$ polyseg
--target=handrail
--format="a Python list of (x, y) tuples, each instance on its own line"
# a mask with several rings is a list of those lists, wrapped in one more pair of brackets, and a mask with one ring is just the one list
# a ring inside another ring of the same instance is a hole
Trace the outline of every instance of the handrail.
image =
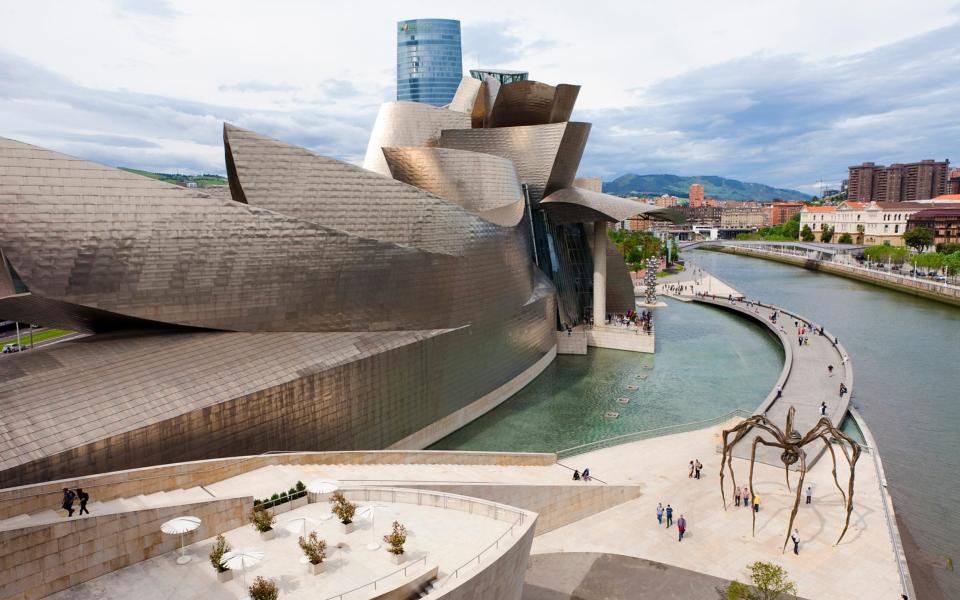
[(748, 417), (754, 413), (741, 409), (735, 409), (724, 414), (708, 419), (672, 425), (625, 434), (603, 439), (556, 451), (558, 460), (590, 451), (624, 443), (660, 436), (667, 432), (676, 433), (695, 430), (711, 425), (718, 424), (735, 417)]
[[(437, 586), (440, 587), (452, 578), (459, 578), (459, 571), (475, 562), (479, 565), (484, 553), (495, 547), (499, 550), (499, 544), (508, 534), (513, 536), (515, 528), (523, 525), (525, 513), (521, 510), (499, 503), (461, 495), (429, 490), (420, 490), (408, 488), (378, 487), (364, 487), (340, 489), (348, 494), (363, 493), (365, 500), (369, 500), (370, 492), (391, 492), (393, 496), (392, 501), (396, 502), (397, 493), (409, 495), (416, 494), (417, 500), (417, 505), (422, 505), (422, 499), (424, 495), (440, 497), (444, 498), (443, 508), (447, 508), (446, 500), (449, 498), (468, 503), (472, 515), (472, 505), (486, 506), (495, 508), (494, 520), (501, 511), (518, 517), (503, 534), (491, 543), (458, 567)], [(330, 597), (323, 600), (342, 600), (345, 595), (373, 585), (376, 590), (376, 583), (405, 569), (399, 569), (391, 573), (366, 584)]]
[(424, 556), (408, 563), (402, 567), (383, 576), (373, 581), (335, 595), (329, 597), (323, 600), (343, 600), (343, 596), (356, 592), (372, 585), (375, 591), (377, 588), (377, 584), (383, 580), (393, 576), (402, 571), (405, 577), (407, 574), (407, 570), (421, 561), (426, 566), (427, 555)]

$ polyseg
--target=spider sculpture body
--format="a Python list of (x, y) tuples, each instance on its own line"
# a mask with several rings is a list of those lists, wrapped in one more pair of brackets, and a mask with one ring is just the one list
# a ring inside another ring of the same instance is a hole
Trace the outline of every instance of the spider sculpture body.
[[(848, 528), (853, 505), (855, 467), (861, 452), (860, 445), (833, 425), (829, 418), (821, 417), (812, 429), (803, 437), (793, 428), (795, 409), (791, 406), (788, 411), (785, 428), (783, 431), (763, 415), (753, 415), (729, 430), (723, 430), (723, 450), (720, 474), (721, 495), (726, 509), (726, 501), (723, 487), (725, 470), (729, 467), (732, 487), (737, 488), (732, 462), (733, 447), (754, 428), (769, 433), (774, 441), (768, 441), (759, 435), (754, 438), (752, 445), (749, 476), (749, 491), (754, 498), (753, 478), (754, 466), (758, 444), (782, 449), (780, 458), (784, 465), (787, 486), (790, 490), (790, 467), (799, 461), (799, 480), (796, 490), (796, 496), (784, 543), (784, 550), (788, 543), (800, 502), (806, 470), (806, 453), (803, 447), (817, 441), (823, 441), (830, 453), (833, 464), (833, 479), (844, 500), (846, 515), (844, 527), (836, 543), (841, 541)], [(850, 468), (847, 494), (838, 482), (836, 456), (828, 434), (836, 440)], [(753, 531), (755, 536), (756, 512), (751, 510), (753, 517)], [(732, 434), (734, 439), (728, 441)]]

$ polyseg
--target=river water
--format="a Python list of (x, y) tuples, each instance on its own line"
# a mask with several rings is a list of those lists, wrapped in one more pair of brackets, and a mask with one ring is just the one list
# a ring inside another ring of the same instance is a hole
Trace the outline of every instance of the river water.
[[(960, 518), (954, 508), (960, 493), (960, 474), (951, 464), (960, 449), (960, 309), (854, 281), (763, 260), (704, 251), (690, 251), (684, 256), (750, 297), (777, 304), (808, 317), (837, 335), (852, 357), (856, 378), (853, 403), (862, 413), (879, 445), (919, 599), (960, 598), (960, 579), (945, 567), (948, 558), (960, 556)], [(773, 386), (783, 361), (782, 350), (765, 328), (721, 309), (669, 301), (670, 307), (657, 312), (657, 353), (653, 356), (591, 348), (588, 357), (561, 356), (534, 381), (495, 410), (437, 443), (433, 448), (517, 451), (553, 451), (618, 434), (713, 417), (736, 408), (754, 410)], [(621, 413), (617, 419), (604, 417), (607, 410)], [(631, 399), (625, 406), (615, 402), (618, 396)]]

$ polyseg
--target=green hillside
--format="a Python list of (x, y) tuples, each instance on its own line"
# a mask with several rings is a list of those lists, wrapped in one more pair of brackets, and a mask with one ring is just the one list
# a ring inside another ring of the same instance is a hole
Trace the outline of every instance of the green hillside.
[(223, 186), (228, 184), (227, 179), (221, 176), (213, 174), (191, 175), (178, 174), (158, 173), (146, 171), (130, 168), (120, 167), (120, 169), (136, 174), (174, 184), (185, 186), (188, 182), (192, 182), (196, 183), (198, 187), (215, 186)]
[(699, 183), (704, 185), (706, 197), (722, 199), (768, 201), (776, 198), (784, 200), (800, 201), (809, 200), (811, 196), (795, 190), (776, 188), (762, 184), (745, 182), (714, 176), (680, 176), (668, 174), (647, 175), (627, 174), (603, 184), (603, 191), (611, 194), (629, 196), (648, 196), (666, 194), (687, 198), (690, 184)]

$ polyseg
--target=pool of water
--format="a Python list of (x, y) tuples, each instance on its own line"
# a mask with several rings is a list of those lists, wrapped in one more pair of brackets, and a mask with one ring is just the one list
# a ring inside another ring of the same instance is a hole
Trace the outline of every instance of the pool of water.
[[(773, 388), (784, 362), (781, 346), (767, 328), (749, 319), (718, 308), (666, 299), (669, 307), (656, 310), (657, 350), (655, 355), (591, 348), (586, 356), (561, 355), (536, 379), (499, 407), (435, 444), (431, 449), (450, 449), (502, 451), (554, 451), (621, 434), (710, 418), (738, 408), (753, 411)], [(615, 419), (605, 415), (609, 412), (619, 413)]]

